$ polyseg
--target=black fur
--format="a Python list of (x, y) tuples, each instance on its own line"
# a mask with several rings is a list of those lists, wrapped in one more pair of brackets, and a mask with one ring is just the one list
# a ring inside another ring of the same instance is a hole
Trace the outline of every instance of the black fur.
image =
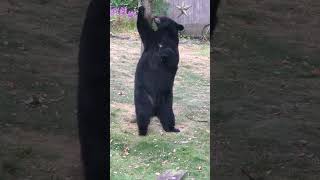
[(178, 32), (185, 28), (171, 19), (166, 17), (155, 17), (151, 19), (155, 22), (158, 30), (154, 31), (146, 18), (145, 19), (144, 7), (140, 6), (138, 14), (137, 25), (138, 30), (144, 46), (144, 50), (136, 68), (134, 97), (137, 122), (139, 131), (139, 135), (147, 135), (148, 127), (151, 117), (156, 116), (159, 118), (164, 130), (168, 132), (179, 132), (179, 129), (175, 129), (175, 118), (172, 107), (174, 79), (178, 68), (179, 58), (178, 44), (179, 44)]
[(108, 105), (107, 81), (108, 77), (107, 52), (107, 5), (105, 0), (92, 0), (87, 10), (86, 18), (84, 24), (80, 41), (79, 62), (78, 107), (78, 119), (79, 135), (81, 147), (81, 152), (84, 170), (85, 180), (106, 180), (109, 176), (107, 165), (108, 151), (108, 135), (109, 115), (107, 111)]

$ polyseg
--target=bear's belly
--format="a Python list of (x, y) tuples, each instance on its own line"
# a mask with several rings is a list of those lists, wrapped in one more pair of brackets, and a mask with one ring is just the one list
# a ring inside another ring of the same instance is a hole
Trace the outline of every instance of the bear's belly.
[(143, 82), (147, 89), (155, 89), (152, 91), (164, 91), (171, 90), (173, 86), (174, 78), (175, 75), (171, 73), (160, 69), (161, 70), (148, 71), (143, 73)]
[(173, 86), (176, 73), (177, 67), (173, 68), (168, 66), (162, 62), (160, 56), (156, 53), (151, 54), (143, 54), (138, 63), (136, 71), (135, 82), (135, 87), (140, 93), (144, 92), (147, 93), (148, 97), (152, 98), (154, 103), (158, 102), (159, 98), (162, 99), (162, 96), (166, 95), (172, 91)]

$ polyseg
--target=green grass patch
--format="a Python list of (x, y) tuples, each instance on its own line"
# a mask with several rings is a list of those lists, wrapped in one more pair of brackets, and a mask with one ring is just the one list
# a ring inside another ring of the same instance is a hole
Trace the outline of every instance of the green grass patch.
[(210, 45), (206, 44), (200, 46), (200, 50), (195, 53), (200, 56), (208, 57), (210, 53)]
[(112, 141), (111, 146), (111, 175), (112, 179), (136, 179), (155, 179), (156, 173), (160, 173), (168, 169), (172, 169), (177, 170), (182, 169), (188, 171), (188, 176), (198, 179), (209, 179), (209, 144), (202, 146), (198, 140), (191, 141), (187, 139), (182, 135), (168, 135), (160, 137), (155, 135), (150, 135), (144, 138), (138, 137), (133, 137), (130, 135), (117, 134), (113, 133), (111, 136)]
[(136, 26), (136, 19), (134, 18), (130, 18), (122, 16), (114, 16), (110, 18), (111, 27), (111, 32), (133, 32), (137, 31)]

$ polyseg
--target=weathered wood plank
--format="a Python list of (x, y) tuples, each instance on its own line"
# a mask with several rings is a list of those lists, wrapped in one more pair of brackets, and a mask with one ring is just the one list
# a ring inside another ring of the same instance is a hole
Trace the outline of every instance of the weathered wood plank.
[[(182, 24), (209, 24), (210, 22), (210, 0), (176, 0), (174, 1), (170, 0), (166, 0), (166, 2), (170, 4), (169, 5), (168, 16), (178, 22)], [(176, 7), (177, 5), (181, 5), (183, 3), (187, 4), (185, 5), (190, 5), (192, 6), (188, 11), (189, 16), (181, 16), (177, 18), (179, 16), (180, 12)]]
[[(185, 26), (185, 30), (188, 34), (198, 36), (202, 35), (201, 34), (202, 29), (206, 24), (210, 24), (210, 0), (174, 0), (176, 1), (169, 0), (165, 0), (169, 5), (168, 16), (177, 22), (184, 25)], [(176, 6), (180, 6), (184, 3), (187, 6), (193, 6), (189, 8), (187, 12), (188, 16), (183, 15), (179, 17), (178, 17), (181, 11), (180, 10), (176, 8)]]

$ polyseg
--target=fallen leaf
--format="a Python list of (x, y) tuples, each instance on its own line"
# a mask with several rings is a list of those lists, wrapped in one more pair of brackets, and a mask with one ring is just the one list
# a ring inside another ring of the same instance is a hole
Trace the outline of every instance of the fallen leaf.
[(320, 68), (315, 68), (317, 69), (312, 70), (311, 74), (312, 72), (312, 75), (316, 76), (320, 76)]
[(299, 144), (303, 145), (304, 146), (308, 144), (308, 141), (304, 140), (299, 140)]
[(271, 174), (272, 170), (268, 170), (266, 173), (267, 175)]
[(123, 151), (123, 154), (124, 156), (128, 156), (129, 154), (129, 147), (125, 147)]
[(290, 62), (286, 60), (284, 60), (280, 62), (282, 63), (280, 64), (290, 64)]

